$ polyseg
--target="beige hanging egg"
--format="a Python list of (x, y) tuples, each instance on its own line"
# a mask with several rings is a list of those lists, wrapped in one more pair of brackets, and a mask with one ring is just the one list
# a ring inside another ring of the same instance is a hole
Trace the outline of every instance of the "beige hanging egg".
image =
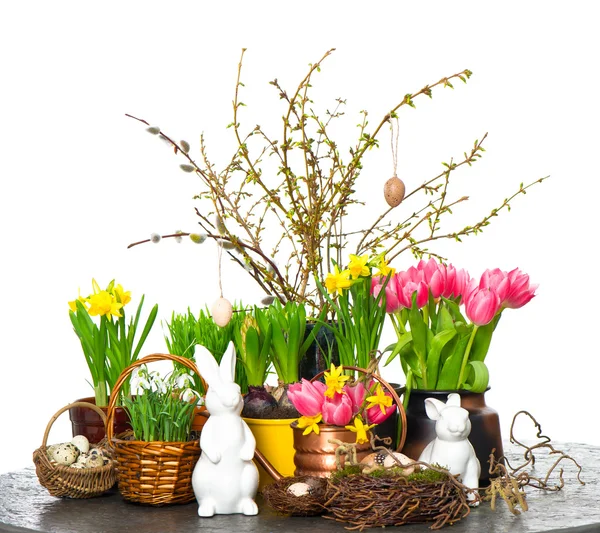
[(405, 193), (405, 185), (402, 180), (397, 177), (398, 176), (394, 176), (385, 182), (384, 189), (384, 195), (385, 199), (389, 206), (393, 208), (398, 206), (402, 201), (404, 197)]
[(225, 327), (231, 319), (233, 314), (232, 304), (226, 299), (220, 296), (213, 304), (211, 308), (211, 314), (216, 324), (221, 327)]

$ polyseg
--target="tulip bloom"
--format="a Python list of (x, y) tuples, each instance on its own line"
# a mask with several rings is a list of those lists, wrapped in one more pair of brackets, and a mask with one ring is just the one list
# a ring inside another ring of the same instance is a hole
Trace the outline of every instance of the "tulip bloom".
[[(386, 313), (391, 314), (401, 309), (402, 307), (399, 302), (398, 298), (396, 282), (395, 281), (395, 277), (391, 277), (385, 287), (385, 291)], [(373, 277), (371, 281), (371, 294), (374, 298), (378, 297), (386, 277)]]
[(522, 307), (532, 299), (535, 295), (535, 291), (538, 286), (537, 284), (531, 285), (530, 284), (528, 275), (523, 273), (517, 268), (508, 273), (508, 279), (510, 283), (510, 287), (502, 303), (503, 307), (515, 309)]
[(486, 270), (482, 275), (480, 280), (479, 287), (481, 289), (487, 288), (493, 290), (498, 296), (501, 302), (503, 302), (510, 288), (510, 281), (506, 272), (503, 271), (498, 268)]
[(353, 415), (353, 408), (352, 401), (348, 394), (344, 393), (335, 393), (333, 398), (325, 397), (322, 408), (323, 421), (327, 424), (340, 426), (344, 426), (349, 423)]
[(494, 317), (501, 307), (501, 300), (493, 289), (483, 288), (474, 288), (467, 296), (465, 300), (465, 311), (469, 320), (477, 326), (483, 326), (491, 322)]
[(301, 382), (290, 384), (288, 390), (288, 398), (301, 415), (308, 417), (313, 417), (320, 413), (325, 398), (324, 393), (326, 389), (325, 384), (319, 381), (311, 382), (303, 378)]
[(362, 382), (358, 382), (354, 386), (350, 386), (346, 385), (344, 388), (345, 393), (348, 395), (352, 403), (352, 412), (355, 416), (359, 411), (365, 399), (366, 395), (366, 390)]
[(399, 289), (398, 294), (398, 300), (402, 306), (410, 309), (412, 306), (412, 297), (415, 292), (417, 293), (416, 303), (418, 308), (422, 308), (428, 303), (429, 297), (429, 289), (426, 283), (423, 280), (417, 283), (409, 281), (400, 286), (401, 281), (397, 281)]

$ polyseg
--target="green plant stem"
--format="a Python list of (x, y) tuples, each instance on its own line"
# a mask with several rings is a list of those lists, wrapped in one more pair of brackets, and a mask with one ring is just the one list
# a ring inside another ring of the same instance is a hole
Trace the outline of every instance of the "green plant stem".
[(469, 358), (470, 353), (474, 340), (476, 334), (479, 326), (474, 324), (473, 330), (470, 337), (466, 348), (464, 353), (458, 380), (457, 385), (457, 390), (459, 390), (464, 383), (464, 379), (465, 379), (464, 375)]

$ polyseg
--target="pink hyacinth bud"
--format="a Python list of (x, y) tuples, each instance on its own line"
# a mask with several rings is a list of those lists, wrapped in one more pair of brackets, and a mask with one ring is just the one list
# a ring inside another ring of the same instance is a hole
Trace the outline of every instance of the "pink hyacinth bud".
[(465, 300), (465, 311), (469, 320), (478, 326), (483, 326), (489, 323), (500, 309), (501, 305), (500, 299), (493, 289), (485, 288), (475, 288), (466, 295)]
[(325, 399), (324, 393), (326, 389), (326, 385), (319, 381), (311, 382), (303, 378), (300, 383), (290, 384), (288, 388), (288, 398), (301, 415), (310, 417), (318, 415), (321, 411), (323, 403)]
[(353, 415), (352, 402), (348, 394), (335, 393), (333, 398), (325, 397), (325, 400), (322, 405), (322, 411), (323, 421), (327, 424), (342, 426), (348, 425)]

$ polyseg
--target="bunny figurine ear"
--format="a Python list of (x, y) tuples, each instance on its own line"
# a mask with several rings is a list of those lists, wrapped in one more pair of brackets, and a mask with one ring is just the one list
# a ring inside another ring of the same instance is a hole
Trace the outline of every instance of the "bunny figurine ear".
[(199, 372), (208, 385), (211, 386), (215, 384), (219, 381), (219, 367), (211, 352), (205, 347), (198, 344), (195, 348), (194, 358)]
[(235, 344), (231, 341), (230, 342), (227, 349), (224, 354), (220, 364), (220, 376), (221, 380), (225, 383), (229, 382), (233, 382), (235, 378), (236, 356)]
[(425, 408), (427, 416), (432, 420), (439, 420), (441, 411), (446, 407), (446, 404), (434, 398), (426, 398), (425, 401)]
[(459, 394), (455, 393), (448, 394), (448, 398), (446, 404), (448, 406), (453, 406), (460, 407), (461, 405), (461, 399)]

